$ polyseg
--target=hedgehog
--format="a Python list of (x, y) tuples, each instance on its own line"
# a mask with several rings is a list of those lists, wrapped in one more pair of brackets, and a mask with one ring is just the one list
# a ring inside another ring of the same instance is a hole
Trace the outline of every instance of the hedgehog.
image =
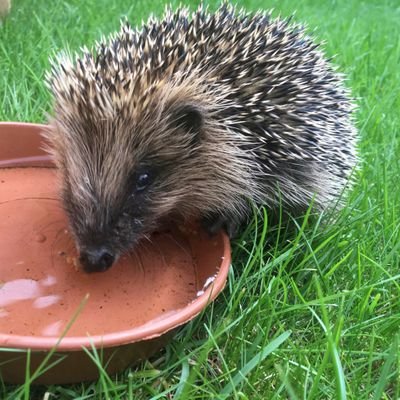
[(312, 203), (316, 209), (323, 210), (339, 202), (342, 193), (351, 181), (352, 171), (357, 161), (353, 101), (341, 75), (324, 55), (320, 45), (307, 35), (305, 28), (287, 19), (272, 17), (270, 12), (248, 13), (224, 2), (214, 13), (202, 6), (192, 12), (183, 7), (175, 11), (168, 7), (160, 20), (152, 17), (138, 29), (123, 21), (119, 32), (101, 40), (90, 49), (83, 47), (79, 54), (61, 53), (54, 59), (45, 79), (53, 95), (53, 107), (45, 137), (61, 178), (61, 197), (78, 250), (80, 263), (86, 272), (105, 271), (123, 254), (134, 249), (137, 243), (159, 227), (163, 220), (172, 216), (199, 220), (211, 234), (223, 228), (233, 237), (256, 204), (272, 209), (282, 205), (284, 210), (305, 210)]

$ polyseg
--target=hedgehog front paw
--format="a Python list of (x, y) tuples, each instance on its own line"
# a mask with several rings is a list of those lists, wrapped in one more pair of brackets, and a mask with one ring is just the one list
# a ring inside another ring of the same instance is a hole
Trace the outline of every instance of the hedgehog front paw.
[(202, 218), (202, 225), (207, 232), (211, 235), (215, 235), (219, 230), (224, 229), (228, 235), (231, 239), (237, 236), (239, 232), (241, 226), (241, 222), (237, 219), (231, 218), (225, 215), (217, 214), (211, 214), (213, 215), (208, 215)]

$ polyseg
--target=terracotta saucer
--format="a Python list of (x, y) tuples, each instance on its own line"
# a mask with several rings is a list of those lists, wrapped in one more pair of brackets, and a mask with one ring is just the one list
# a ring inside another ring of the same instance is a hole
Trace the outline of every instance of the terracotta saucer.
[(56, 348), (47, 364), (60, 360), (56, 365), (36, 378), (35, 383), (67, 383), (96, 379), (98, 375), (98, 368), (83, 349), (98, 349), (109, 375), (122, 370), (139, 360), (147, 358), (168, 342), (174, 329), (195, 317), (220, 293), (226, 282), (230, 261), (230, 245), (227, 236), (222, 232), (213, 237), (194, 227), (172, 225), (155, 233), (130, 253), (123, 256), (116, 265), (104, 273), (86, 274), (78, 268), (75, 246), (69, 232), (67, 221), (58, 198), (56, 170), (42, 149), (43, 143), (40, 134), (44, 125), (13, 123), (0, 123), (0, 374), (5, 382), (20, 383), (25, 381), (27, 353), (30, 348), (30, 369), (32, 375), (45, 357)]

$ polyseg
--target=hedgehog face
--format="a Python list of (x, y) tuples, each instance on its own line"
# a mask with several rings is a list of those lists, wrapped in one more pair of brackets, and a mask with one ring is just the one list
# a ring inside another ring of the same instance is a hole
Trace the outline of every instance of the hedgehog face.
[[(113, 200), (106, 200), (102, 195), (101, 190), (97, 185), (98, 181), (90, 185), (92, 189), (85, 194), (68, 185), (69, 177), (67, 169), (64, 176), (63, 203), (69, 217), (70, 226), (74, 235), (80, 255), (80, 264), (86, 272), (101, 272), (111, 267), (121, 254), (134, 246), (140, 238), (146, 235), (153, 225), (154, 219), (152, 212), (151, 199), (152, 193), (156, 191), (150, 187), (157, 174), (154, 168), (138, 167), (130, 173), (125, 181), (121, 180), (119, 186), (113, 189), (114, 193)], [(99, 177), (93, 177), (95, 181)], [(104, 180), (103, 185), (108, 183)]]
[(47, 136), (51, 144), (51, 149), (61, 174), (63, 202), (80, 255), (80, 263), (86, 272), (105, 271), (116, 261), (121, 254), (129, 250), (142, 238), (156, 228), (159, 220), (183, 203), (187, 195), (186, 188), (190, 188), (190, 182), (185, 183), (182, 171), (190, 169), (199, 152), (203, 122), (201, 112), (191, 104), (174, 104), (151, 118), (146, 117), (140, 122), (125, 118), (106, 121), (91, 121), (87, 118), (67, 119), (60, 114), (53, 120)]

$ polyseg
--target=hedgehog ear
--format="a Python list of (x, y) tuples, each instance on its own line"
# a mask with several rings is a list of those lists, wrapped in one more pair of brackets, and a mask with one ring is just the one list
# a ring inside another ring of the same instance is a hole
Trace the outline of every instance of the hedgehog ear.
[(187, 132), (190, 132), (193, 136), (193, 141), (196, 141), (200, 136), (204, 122), (203, 114), (199, 108), (193, 105), (189, 104), (185, 104), (175, 109), (173, 113), (173, 118), (172, 118), (174, 126), (183, 129)]

